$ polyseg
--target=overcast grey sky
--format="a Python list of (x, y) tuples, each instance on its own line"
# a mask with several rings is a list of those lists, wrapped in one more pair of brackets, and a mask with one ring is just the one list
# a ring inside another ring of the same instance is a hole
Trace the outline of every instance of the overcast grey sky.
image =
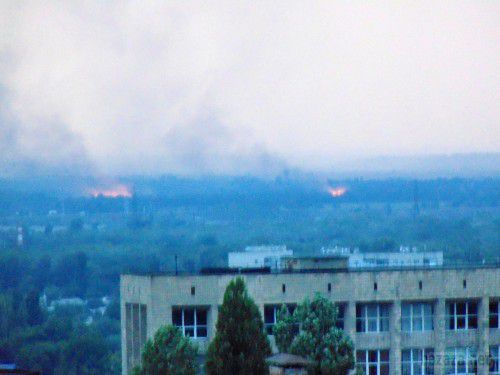
[(0, 174), (20, 168), (41, 168), (65, 172), (74, 168), (99, 173), (236, 173), (273, 171), (286, 166), (317, 170), (334, 169), (337, 162), (381, 155), (414, 155), (500, 151), (500, 1), (395, 1), (391, 2), (323, 1), (94, 1), (6, 1), (0, 3)]

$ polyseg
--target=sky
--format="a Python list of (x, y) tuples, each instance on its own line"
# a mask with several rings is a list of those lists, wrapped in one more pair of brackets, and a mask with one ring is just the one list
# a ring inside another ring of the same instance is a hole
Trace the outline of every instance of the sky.
[(344, 162), (376, 157), (500, 152), (500, 2), (496, 1), (385, 1), (377, 2), (343, 1), (37, 1), (7, 0), (0, 2), (0, 176), (19, 173), (92, 174), (118, 175), (131, 174), (272, 174), (287, 167), (315, 171), (333, 170)]

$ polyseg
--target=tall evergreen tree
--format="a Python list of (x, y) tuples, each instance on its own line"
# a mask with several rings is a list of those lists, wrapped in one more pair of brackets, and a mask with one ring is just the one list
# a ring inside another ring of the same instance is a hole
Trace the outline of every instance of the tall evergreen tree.
[(225, 292), (223, 302), (219, 312), (216, 326), (217, 330), (215, 338), (209, 345), (206, 365), (207, 373), (213, 375), (256, 375), (269, 373), (264, 359), (271, 354), (270, 344), (265, 333), (262, 318), (257, 306), (248, 294), (243, 278), (238, 277), (230, 282)]

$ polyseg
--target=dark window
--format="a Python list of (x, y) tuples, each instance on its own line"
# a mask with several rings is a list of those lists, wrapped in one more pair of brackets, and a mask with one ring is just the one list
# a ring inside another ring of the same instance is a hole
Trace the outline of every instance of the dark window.
[(389, 304), (384, 304), (370, 303), (368, 304), (357, 304), (356, 311), (356, 328), (357, 332), (385, 332), (389, 330)]
[(389, 375), (389, 350), (356, 350), (356, 365), (360, 367), (366, 375)]
[(376, 291), (378, 289), (378, 285), (376, 281), (374, 284), (374, 290)]
[(195, 288), (193, 285), (191, 288), (191, 295), (195, 295)]
[(207, 314), (208, 310), (207, 308), (189, 307), (176, 307), (172, 309), (172, 321), (173, 325), (179, 327), (184, 336), (194, 337), (193, 338), (207, 337)]
[(285, 293), (286, 291), (286, 285), (284, 284), (282, 284), (282, 292)]
[(345, 305), (343, 304), (337, 304), (338, 312), (336, 323), (336, 327), (343, 330), (344, 329), (345, 311)]
[(477, 302), (469, 301), (463, 302), (452, 302), (448, 303), (447, 313), (448, 325), (447, 325), (449, 330), (455, 330), (476, 329), (478, 324), (477, 315)]
[(331, 292), (331, 283), (328, 283), (328, 292)]
[(419, 349), (408, 349), (402, 350), (402, 374), (409, 375), (411, 374), (416, 375), (434, 375), (434, 352), (432, 348), (427, 348), (423, 349), (417, 348)]
[(178, 326), (178, 327), (182, 326), (182, 310), (180, 309), (174, 308), (172, 312), (172, 321), (173, 325)]
[(499, 301), (490, 301), (489, 306), (489, 327), (492, 328), (500, 328), (499, 323), (499, 305), (500, 307)]
[(464, 278), (463, 283), (463, 288), (465, 289), (467, 286), (467, 282)]
[(419, 281), (419, 289), (422, 290), (422, 281)]
[[(268, 335), (273, 335), (273, 328), (277, 321), (278, 317), (279, 310), (281, 309), (282, 305), (272, 304), (274, 305), (264, 305), (264, 323), (265, 329)], [(296, 304), (286, 304), (286, 307), (290, 315), (294, 315), (293, 314), (296, 308)], [(294, 334), (298, 334), (298, 327), (294, 327)]]

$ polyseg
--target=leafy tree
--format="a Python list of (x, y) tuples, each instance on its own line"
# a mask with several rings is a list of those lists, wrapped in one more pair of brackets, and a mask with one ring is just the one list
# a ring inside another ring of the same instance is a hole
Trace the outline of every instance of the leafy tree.
[(295, 328), (297, 323), (296, 319), (289, 311), (287, 307), (283, 304), (278, 312), (277, 317), (277, 321), (273, 328), (273, 332), (275, 339), (276, 345), (279, 351), (283, 353), (289, 353), (293, 340), (297, 333)]
[(62, 360), (60, 366), (60, 372), (69, 375), (94, 375), (108, 373), (108, 364), (109, 348), (104, 338), (95, 332), (84, 327), (80, 327), (79, 329), (75, 330), (73, 335), (62, 347)]
[(89, 276), (88, 267), (88, 260), (87, 256), (84, 252), (80, 251), (75, 253), (66, 255), (60, 259), (54, 272), (55, 285), (65, 288), (66, 294), (71, 295), (84, 296), (87, 289)]
[(74, 218), (76, 219), (72, 219), (70, 223), (70, 230), (74, 232), (78, 232), (82, 230), (84, 225), (84, 223), (82, 219), (80, 218)]
[[(281, 351), (289, 351), (294, 354), (304, 356), (313, 362), (309, 369), (309, 374), (325, 374), (347, 375), (354, 365), (353, 344), (349, 337), (340, 329), (336, 327), (337, 309), (332, 302), (317, 293), (312, 302), (306, 299), (296, 310), (292, 316), (286, 315), (282, 308), (278, 317), (278, 321), (274, 331), (277, 344)], [(293, 328), (296, 323), (300, 323), (301, 331), (293, 338)]]
[(27, 294), (25, 298), (25, 304), (27, 324), (31, 325), (38, 325), (43, 322), (44, 316), (40, 306), (39, 292), (35, 290), (30, 290)]
[(33, 343), (28, 343), (20, 348), (16, 356), (16, 361), (24, 368), (28, 368), (35, 371), (39, 371), (43, 374), (51, 374), (58, 365), (60, 360), (60, 345), (52, 342), (35, 342)]
[(190, 342), (189, 338), (183, 337), (179, 329), (171, 325), (166, 325), (161, 327), (155, 334), (153, 340), (148, 340), (144, 348), (142, 356), (142, 367), (138, 367), (134, 369), (134, 375), (192, 375), (196, 374), (198, 365), (196, 361), (197, 347)]
[(41, 289), (42, 289), (49, 284), (52, 264), (51, 256), (45, 255), (41, 257), (33, 268), (33, 280), (36, 286)]
[(267, 374), (268, 369), (264, 359), (272, 353), (269, 343), (264, 331), (264, 327), (260, 313), (255, 303), (249, 296), (243, 279), (239, 277), (230, 282), (225, 292), (222, 306), (219, 311), (216, 327), (217, 331), (215, 338), (210, 344), (208, 350), (206, 368), (208, 374), (217, 375), (230, 375), (234, 374), (249, 375)]

